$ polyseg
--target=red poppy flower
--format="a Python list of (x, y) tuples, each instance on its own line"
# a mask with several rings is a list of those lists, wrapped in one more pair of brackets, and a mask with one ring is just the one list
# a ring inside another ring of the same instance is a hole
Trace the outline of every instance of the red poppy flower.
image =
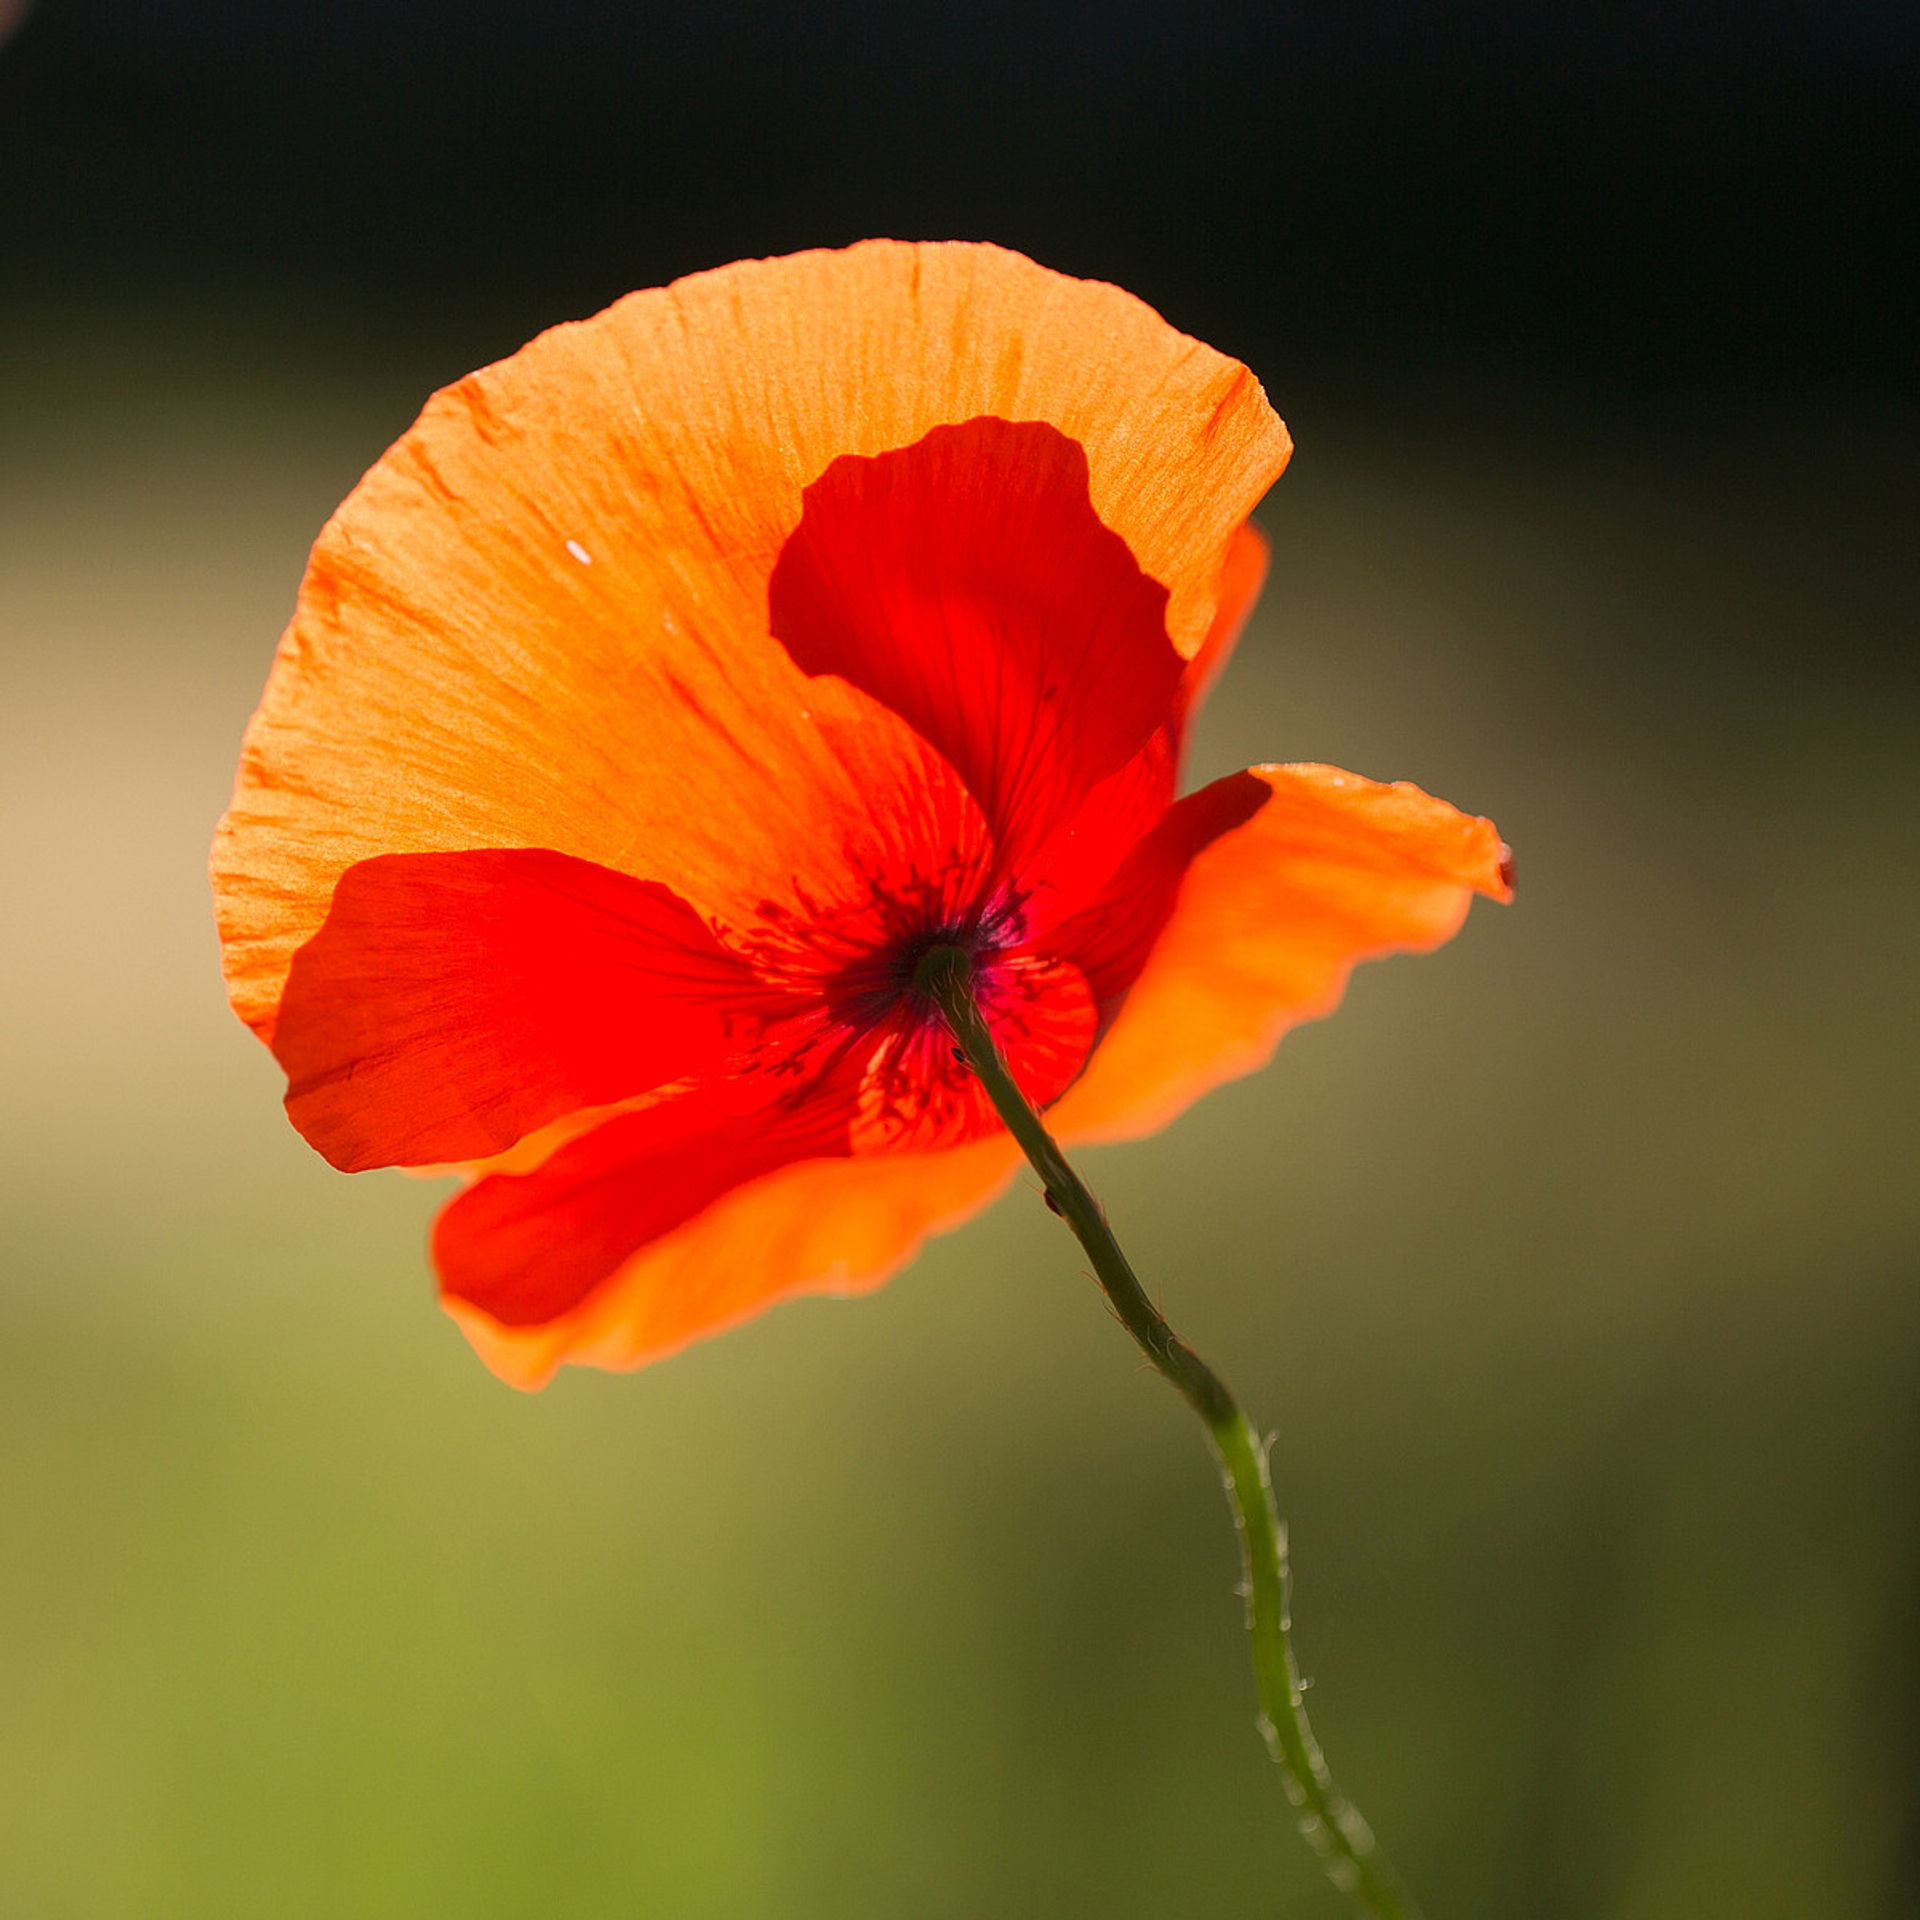
[(1260, 766), (1177, 799), (1183, 729), (1259, 591), (1266, 548), (1246, 519), (1291, 449), (1255, 378), (1114, 288), (1067, 279), (993, 246), (875, 244), (734, 266), (634, 296), (438, 393), (322, 532), (246, 748), (213, 866), (231, 998), (287, 1070), (293, 1123), (337, 1167), (464, 1167), (471, 1181), (438, 1218), (433, 1249), (447, 1306), (498, 1373), (533, 1386), (566, 1360), (630, 1367), (799, 1292), (867, 1289), (1004, 1185), (1018, 1154), (913, 978), (931, 945), (965, 947), (987, 1018), (1022, 1088), (1069, 1140), (1149, 1131), (1210, 1086), (1262, 1063), (1285, 1026), (1331, 1009), (1355, 960), (1448, 939), (1475, 892), (1508, 894), (1495, 830), (1421, 793), (1314, 766)]

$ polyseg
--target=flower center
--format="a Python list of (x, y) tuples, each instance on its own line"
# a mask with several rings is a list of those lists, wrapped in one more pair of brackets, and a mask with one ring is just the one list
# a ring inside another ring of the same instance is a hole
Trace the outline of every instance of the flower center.
[(917, 995), (937, 1005), (941, 999), (943, 991), (969, 984), (973, 970), (973, 956), (968, 947), (944, 936), (935, 936), (921, 951), (913, 969), (912, 984)]

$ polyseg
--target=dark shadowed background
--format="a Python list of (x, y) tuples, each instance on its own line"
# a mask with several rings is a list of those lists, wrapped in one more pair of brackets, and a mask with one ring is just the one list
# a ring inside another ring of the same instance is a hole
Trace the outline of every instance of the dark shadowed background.
[(867, 1303), (803, 1302), (633, 1379), (571, 1374), (531, 1400), (493, 1383), (433, 1307), (421, 1246), (431, 1187), (331, 1174), (284, 1126), (273, 1066), (224, 1011), (202, 866), (243, 727), (320, 521), (437, 384), (629, 289), (735, 257), (880, 234), (993, 238), (1131, 289), (1260, 373), (1301, 450), (1262, 512), (1277, 554), (1266, 602), (1201, 734), (1198, 777), (1258, 758), (1327, 759), (1494, 814), (1519, 853), (1522, 894), (1435, 958), (1368, 969), (1340, 1013), (1156, 1139), (1088, 1162), (1169, 1311), (1275, 1427), (1312, 1705), (1335, 1762), (1440, 1920), (1904, 1920), (1920, 1910), (1920, 1100), (1916, 1100), (1915, 230), (1920, 16), (1897, 0), (1795, 5), (585, 5), (583, 0), (0, 0), (0, 460), (0, 1912), (40, 1916), (1114, 1916), (1333, 1914), (1254, 1733), (1228, 1526), (1198, 1434), (1109, 1323), (1060, 1230), (1022, 1190)]

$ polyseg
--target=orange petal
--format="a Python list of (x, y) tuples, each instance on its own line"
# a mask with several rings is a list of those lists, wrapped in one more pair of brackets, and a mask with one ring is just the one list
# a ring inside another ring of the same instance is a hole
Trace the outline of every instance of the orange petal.
[(528, 1327), (563, 1320), (642, 1249), (659, 1242), (730, 1192), (784, 1165), (845, 1152), (854, 1092), (845, 1073), (796, 1086), (791, 1075), (717, 1075), (674, 1096), (618, 1115), (560, 1147), (536, 1167), (518, 1174), (494, 1172), (470, 1186), (441, 1211), (433, 1231), (433, 1254), (444, 1297), (462, 1299), (505, 1326)]
[(1197, 712), (1228, 662), (1264, 586), (1269, 567), (1270, 545), (1263, 533), (1250, 522), (1237, 529), (1227, 549), (1218, 586), (1214, 619), (1200, 646), (1187, 665), (1180, 692), (1179, 707), (1183, 721)]
[(1020, 1156), (1010, 1137), (1003, 1134), (947, 1151), (800, 1162), (743, 1185), (637, 1255), (569, 1314), (536, 1326), (506, 1326), (463, 1300), (443, 1295), (443, 1303), (491, 1370), (525, 1390), (540, 1387), (566, 1362), (627, 1371), (754, 1316), (781, 1299), (808, 1293), (852, 1294), (872, 1290), (913, 1257), (928, 1235), (954, 1227), (994, 1197), (1008, 1181)]
[(1510, 858), (1491, 822), (1467, 815), (1405, 783), (1382, 785), (1321, 765), (1251, 768), (1272, 794), (1256, 813), (1196, 854), (1180, 887), (1173, 912), (1112, 1027), (1080, 1080), (1048, 1116), (1056, 1134), (1073, 1139), (1125, 1139), (1156, 1130), (1208, 1089), (1264, 1065), (1287, 1027), (1332, 1011), (1354, 963), (1399, 951), (1430, 951), (1458, 931), (1475, 891), (1500, 901), (1511, 898)]
[(230, 990), (242, 1017), (269, 1030), (292, 953), (319, 928), (340, 872), (377, 854), (536, 845), (670, 885), (709, 918), (845, 894), (871, 859), (859, 827), (878, 766), (890, 785), (921, 747), (900, 720), (850, 686), (804, 677), (767, 632), (767, 577), (801, 515), (802, 491), (842, 454), (878, 455), (980, 415), (1050, 424), (1085, 448), (1092, 506), (1169, 594), (1168, 633), (1184, 657), (1197, 652), (1214, 620), (1228, 540), (1287, 459), (1289, 440), (1248, 370), (1180, 334), (1119, 289), (1067, 279), (993, 246), (871, 244), (742, 264), (630, 297), (594, 319), (559, 328), (438, 395), (322, 532), (246, 750), (213, 861)]

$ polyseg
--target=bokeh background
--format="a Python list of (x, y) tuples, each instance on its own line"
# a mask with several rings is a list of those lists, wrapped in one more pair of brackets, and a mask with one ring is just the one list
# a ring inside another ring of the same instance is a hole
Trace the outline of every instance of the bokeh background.
[(1087, 1159), (1168, 1311), (1274, 1426), (1313, 1711), (1338, 1768), (1440, 1920), (1900, 1920), (1920, 1912), (1920, 1104), (1915, 1093), (1917, 507), (1912, 255), (1920, 31), (1903, 0), (1599, 6), (792, 0), (14, 0), (0, 52), (0, 1910), (11, 1916), (739, 1916), (1335, 1916), (1255, 1734), (1229, 1529), (1199, 1435), (1110, 1323), (1057, 1224), (1022, 1190), (868, 1302), (802, 1302), (636, 1378), (570, 1374), (533, 1399), (496, 1385), (434, 1308), (422, 1250), (432, 1188), (330, 1173), (283, 1124), (276, 1071), (223, 1007), (203, 866), (240, 737), (318, 524), (436, 384), (630, 288), (734, 257), (879, 234), (991, 237), (1133, 289), (1261, 373), (1301, 447), (1263, 512), (1277, 555), (1266, 602), (1200, 737), (1197, 776), (1262, 758), (1324, 758), (1494, 814), (1519, 853), (1522, 893), (1434, 958), (1365, 969), (1341, 1012), (1155, 1140)]

